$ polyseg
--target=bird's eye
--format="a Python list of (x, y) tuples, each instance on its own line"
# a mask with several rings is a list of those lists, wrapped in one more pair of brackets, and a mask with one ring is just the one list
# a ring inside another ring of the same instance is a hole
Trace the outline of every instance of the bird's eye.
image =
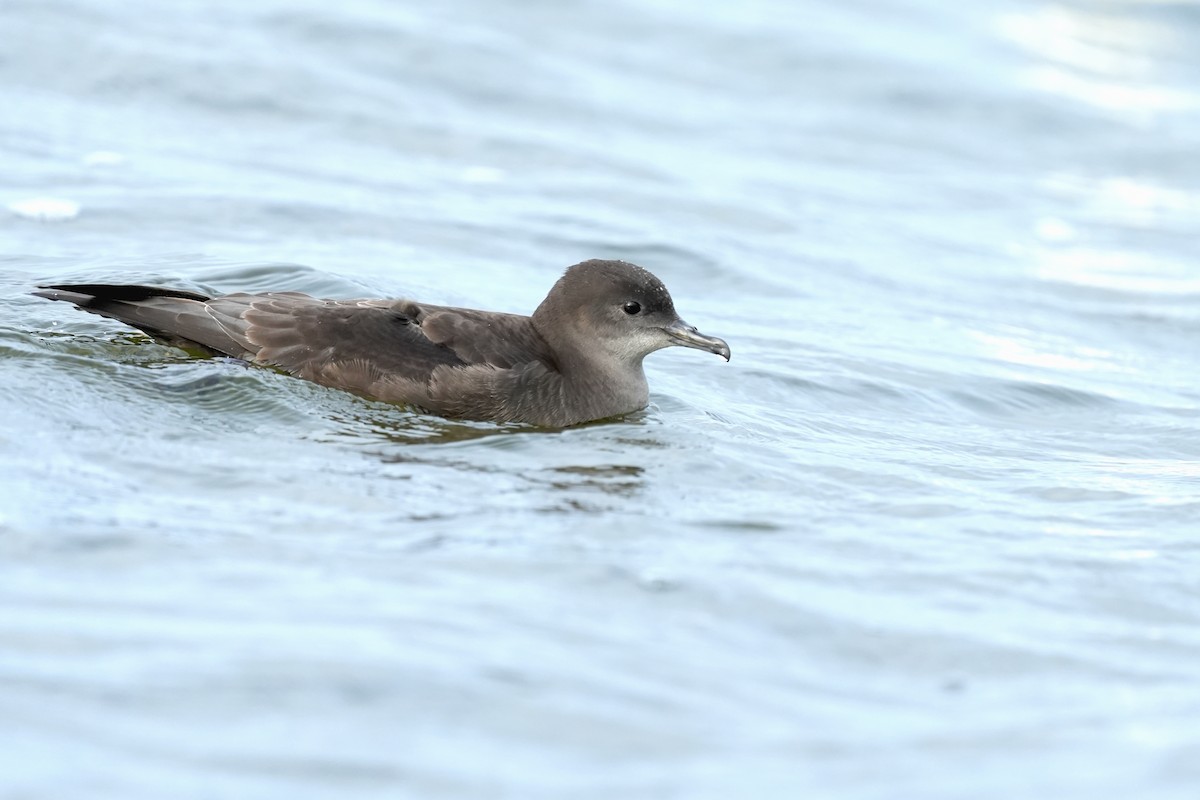
[(626, 314), (633, 315), (640, 313), (641, 309), (641, 305), (635, 301), (631, 301), (624, 304), (623, 309)]

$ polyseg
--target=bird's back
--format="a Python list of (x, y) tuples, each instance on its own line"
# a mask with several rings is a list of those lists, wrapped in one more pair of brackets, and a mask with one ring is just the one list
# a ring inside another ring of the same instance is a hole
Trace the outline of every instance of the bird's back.
[[(209, 298), (197, 293), (155, 287), (89, 284), (44, 286), (36, 295), (73, 303), (79, 308), (124, 322), (172, 344), (189, 345), (280, 369), (303, 378), (377, 399), (417, 405), (439, 413), (494, 418), (494, 409), (482, 408), (501, 373), (538, 367), (537, 371), (553, 371), (553, 356), (526, 316), (422, 304), (407, 300), (321, 300), (299, 292), (237, 293)], [(460, 391), (451, 399), (438, 384), (450, 380)], [(463, 394), (463, 377), (470, 374), (475, 391)]]

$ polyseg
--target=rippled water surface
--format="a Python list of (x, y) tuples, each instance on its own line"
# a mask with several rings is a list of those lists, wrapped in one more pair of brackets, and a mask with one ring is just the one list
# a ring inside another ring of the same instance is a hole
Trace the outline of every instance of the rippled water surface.
[[(0, 798), (798, 798), (1195, 798), (1200, 781), (1200, 261), (1200, 5), (1166, 0), (690, 4), (671, 0), (631, 3), (129, 2), (22, 0), (0, 4), (0, 439)], [(567, 265), (592, 257), (624, 257), (659, 274), (686, 320), (731, 342), (733, 362), (675, 348), (648, 359), (652, 406), (628, 418), (561, 431), (441, 421), (226, 360), (196, 358), (115, 324), (27, 294), (38, 282), (135, 281), (208, 291), (299, 290), (330, 297), (398, 296), (528, 314)]]

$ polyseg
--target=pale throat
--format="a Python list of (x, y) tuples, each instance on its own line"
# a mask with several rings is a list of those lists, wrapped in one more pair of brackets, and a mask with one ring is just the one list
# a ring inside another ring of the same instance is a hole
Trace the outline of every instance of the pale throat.
[(594, 345), (590, 348), (572, 348), (561, 354), (560, 371), (570, 392), (605, 414), (625, 413), (644, 407), (648, 401), (648, 385), (643, 366), (644, 353), (615, 352)]

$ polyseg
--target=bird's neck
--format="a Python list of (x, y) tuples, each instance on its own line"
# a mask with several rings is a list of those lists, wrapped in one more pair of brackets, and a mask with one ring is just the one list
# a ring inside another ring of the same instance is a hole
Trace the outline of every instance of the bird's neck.
[(594, 419), (629, 413), (645, 407), (648, 402), (648, 385), (641, 359), (631, 362), (624, 359), (617, 359), (606, 353), (583, 348), (567, 349), (558, 352), (558, 370), (562, 376), (564, 393), (574, 398), (576, 403), (587, 408)]
[(531, 318), (532, 326), (542, 339), (553, 363), (549, 365), (557, 376), (556, 387), (568, 407), (586, 410), (589, 420), (625, 414), (643, 408), (648, 402), (648, 386), (641, 359), (632, 360), (605, 350), (601, 342), (585, 335), (561, 335), (561, 326), (554, 337), (543, 336), (545, 308), (540, 307)]

